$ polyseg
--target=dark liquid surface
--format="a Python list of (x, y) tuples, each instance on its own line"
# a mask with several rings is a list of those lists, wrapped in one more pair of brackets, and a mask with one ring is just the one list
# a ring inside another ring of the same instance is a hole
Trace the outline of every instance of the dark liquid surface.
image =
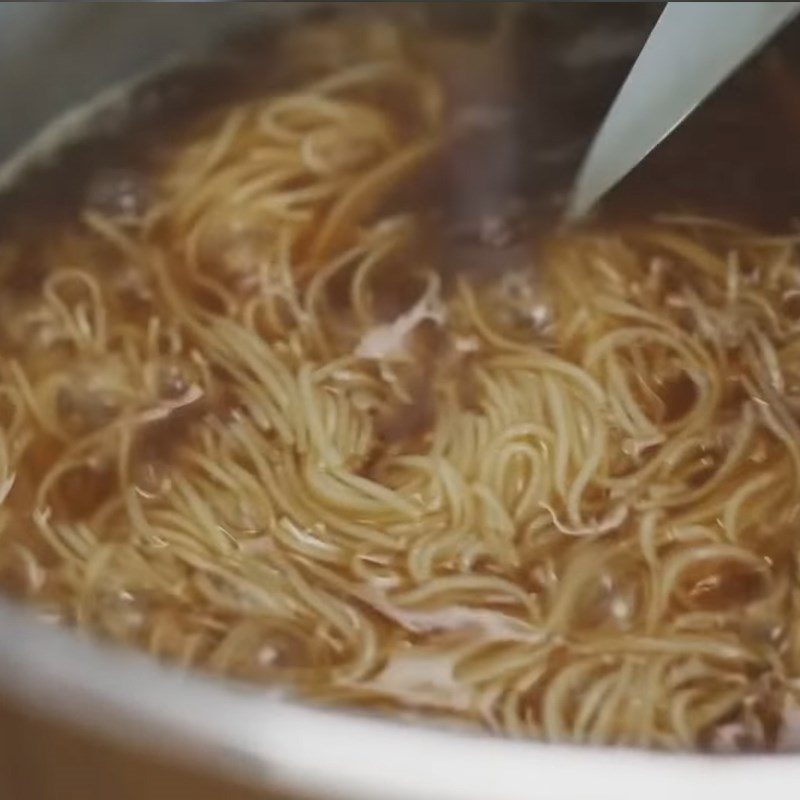
[[(725, 84), (605, 199), (598, 218), (637, 220), (665, 211), (714, 216), (780, 229), (792, 221), (800, 204), (800, 151), (795, 144), (800, 133), (800, 23), (796, 22)], [(656, 18), (659, 6), (632, 4), (544, 4), (517, 12), (509, 57), (520, 141), (514, 164), (515, 181), (544, 228), (556, 222), (583, 154)], [(130, 124), (120, 132), (94, 134), (62, 149), (57, 160), (31, 172), (23, 183), (0, 196), (0, 234), (32, 213), (39, 219), (69, 217), (91, 190), (92, 177), (105, 170), (149, 170), (199, 116), (233, 99), (260, 93), (281, 84), (281, 66), (268, 56), (273, 31), (250, 33), (203, 65), (188, 67), (146, 84), (134, 92)], [(428, 22), (449, 38), (490, 36), (479, 28), (495, 23), (479, 18), (478, 33), (463, 20), (455, 29), (450, 17)], [(419, 194), (435, 204), (447, 190), (448, 177), (441, 164), (421, 184)], [(449, 69), (457, 73), (463, 65), (454, 62)]]

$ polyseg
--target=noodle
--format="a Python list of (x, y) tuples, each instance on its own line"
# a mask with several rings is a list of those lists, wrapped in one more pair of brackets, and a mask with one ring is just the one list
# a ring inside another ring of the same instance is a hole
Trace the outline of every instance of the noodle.
[[(314, 62), (290, 87), (208, 113), (153, 173), (153, 203), (134, 220), (84, 207), (72, 222), (33, 232), (47, 239), (47, 271), (35, 296), (0, 318), (6, 356), (0, 366), (0, 583), (47, 615), (198, 669), (289, 687), (306, 698), (459, 719), (510, 735), (667, 748), (714, 746), (731, 726), (748, 730), (748, 747), (775, 745), (768, 709), (795, 710), (800, 663), (796, 529), (800, 507), (798, 321), (790, 312), (800, 281), (799, 240), (687, 215), (614, 231), (552, 235), (541, 256), (510, 278), (443, 280), (444, 269), (420, 243), (422, 222), (397, 192), (447, 144), (441, 91), (399, 28), (361, 21), (358, 37), (344, 25), (319, 23), (314, 52), (287, 50), (290, 63)], [(123, 272), (143, 289), (131, 303), (116, 282)], [(387, 92), (402, 94), (402, 110), (385, 99)]]

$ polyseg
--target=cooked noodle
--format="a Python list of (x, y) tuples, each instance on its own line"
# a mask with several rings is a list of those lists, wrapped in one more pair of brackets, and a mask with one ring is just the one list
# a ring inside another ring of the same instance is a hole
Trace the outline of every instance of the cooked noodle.
[[(4, 310), (0, 455), (0, 569), (4, 585), (48, 615), (189, 666), (288, 687), (308, 698), (457, 718), (517, 737), (677, 748), (712, 744), (733, 725), (740, 747), (772, 746), (800, 685), (796, 530), (800, 495), (799, 241), (690, 218), (601, 233), (570, 233), (552, 239), (535, 265), (491, 281), (443, 283), (437, 265), (420, 245), (421, 220), (391, 197), (408, 176), (423, 169), (445, 136), (439, 84), (413, 60), (396, 28), (378, 24), (358, 39), (326, 26), (314, 31), (319, 74), (283, 92), (229, 106), (203, 121), (154, 179), (154, 201), (139, 217), (122, 219), (87, 207), (79, 224), (44, 231), (48, 272), (35, 296)], [(388, 90), (403, 97), (402, 111), (383, 99)]]

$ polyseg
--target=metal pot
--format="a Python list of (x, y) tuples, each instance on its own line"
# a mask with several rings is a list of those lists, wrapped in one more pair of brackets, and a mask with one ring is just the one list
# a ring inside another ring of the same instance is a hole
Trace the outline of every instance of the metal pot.
[[(712, 757), (587, 748), (514, 741), (313, 708), (281, 698), (263, 689), (181, 673), (136, 654), (116, 649), (40, 623), (12, 602), (0, 598), (0, 796), (15, 800), (142, 798), (148, 800), (226, 797), (385, 798), (439, 800), (510, 800), (514, 798), (622, 798), (645, 795), (651, 798), (749, 798), (776, 794), (800, 783), (800, 758), (787, 756)], [(298, 3), (155, 5), (146, 4), (0, 3), (0, 161), (5, 161), (48, 120), (87, 100), (102, 89), (151, 68), (182, 50), (198, 50), (221, 33), (258, 17), (286, 17), (298, 12)], [(65, 117), (55, 129), (57, 137), (70, 135), (94, 116), (95, 108)], [(52, 134), (22, 155), (24, 162), (52, 144)], [(99, 101), (105, 107), (120, 102), (120, 93)]]

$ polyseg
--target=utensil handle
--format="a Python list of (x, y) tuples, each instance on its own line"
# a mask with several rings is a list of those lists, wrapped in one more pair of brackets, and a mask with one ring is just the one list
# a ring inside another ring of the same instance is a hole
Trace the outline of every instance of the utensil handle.
[(581, 167), (566, 213), (567, 220), (575, 220), (583, 216), (595, 202), (623, 177), (659, 143), (730, 74), (800, 10), (800, 2), (670, 2), (664, 10), (605, 118)]

